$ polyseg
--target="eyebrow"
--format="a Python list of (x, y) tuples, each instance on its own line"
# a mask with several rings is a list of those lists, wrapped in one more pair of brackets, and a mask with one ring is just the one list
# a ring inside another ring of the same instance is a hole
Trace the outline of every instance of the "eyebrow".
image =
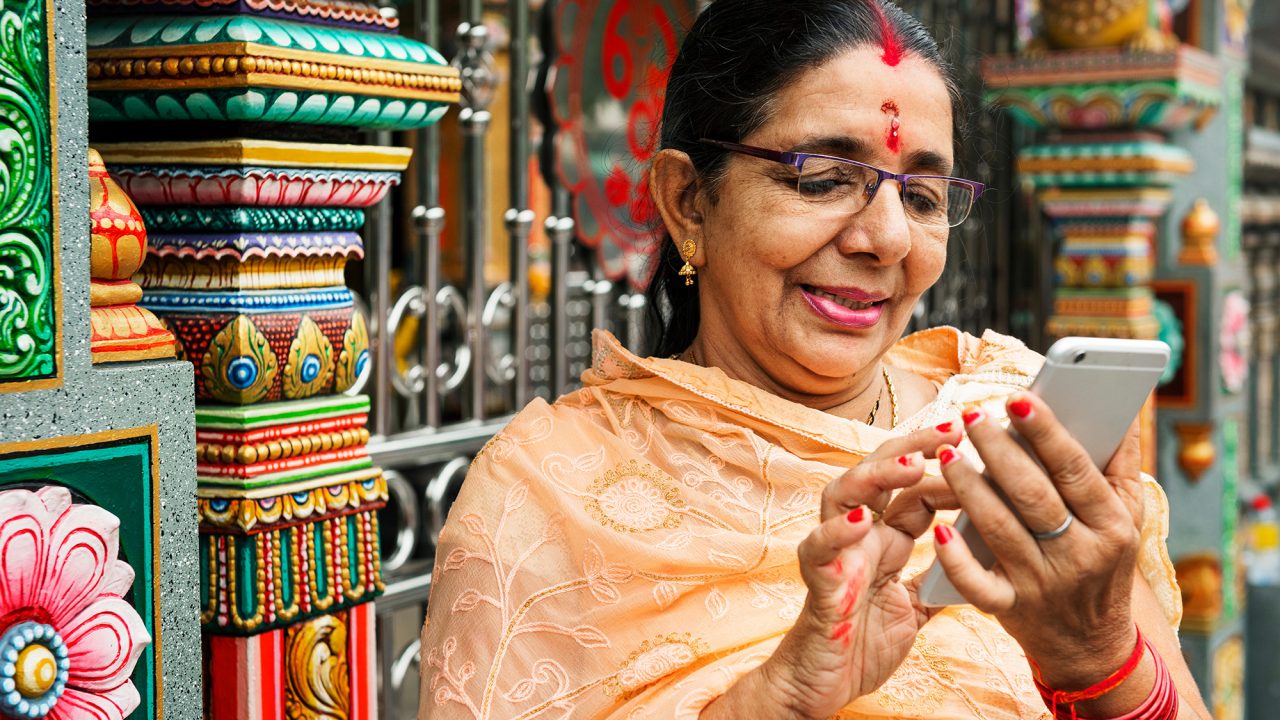
[[(792, 152), (826, 154), (866, 162), (869, 154), (868, 143), (861, 139), (847, 136), (827, 136), (807, 139), (788, 149)], [(917, 150), (906, 157), (903, 167), (908, 169), (912, 174), (928, 174), (947, 175), (953, 171), (952, 163), (939, 153), (931, 150)]]
[(941, 175), (949, 175), (953, 170), (952, 163), (938, 153), (930, 150), (918, 150), (907, 156), (904, 166), (915, 174), (921, 174), (921, 171)]
[(867, 144), (860, 139), (846, 136), (827, 136), (807, 139), (790, 148), (790, 152), (826, 154), (853, 159), (860, 160), (867, 155)]

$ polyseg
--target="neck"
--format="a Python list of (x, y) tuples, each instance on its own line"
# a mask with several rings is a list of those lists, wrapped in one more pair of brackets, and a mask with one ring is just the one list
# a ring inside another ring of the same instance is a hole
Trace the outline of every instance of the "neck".
[[(829, 378), (816, 375), (784, 355), (775, 355), (772, 359), (779, 368), (772, 373), (742, 344), (713, 342), (704, 332), (699, 332), (681, 359), (707, 367), (716, 367), (733, 379), (751, 384), (784, 399), (847, 419), (866, 420), (883, 388), (881, 363), (879, 358), (852, 376), (845, 378)], [(880, 425), (889, 408), (887, 398), (877, 414), (876, 424)], [(779, 379), (775, 374), (779, 370), (787, 372), (788, 380)]]

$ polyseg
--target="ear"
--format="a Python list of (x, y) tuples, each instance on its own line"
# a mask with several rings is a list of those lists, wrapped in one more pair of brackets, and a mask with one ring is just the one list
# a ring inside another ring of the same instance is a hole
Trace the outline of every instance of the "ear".
[(667, 149), (661, 151), (654, 159), (650, 172), (650, 186), (653, 199), (667, 230), (679, 249), (688, 238), (697, 241), (697, 250), (689, 262), (696, 267), (701, 267), (705, 257), (703, 246), (704, 235), (703, 228), (704, 218), (701, 210), (706, 196), (700, 191), (699, 176), (689, 156), (682, 151)]

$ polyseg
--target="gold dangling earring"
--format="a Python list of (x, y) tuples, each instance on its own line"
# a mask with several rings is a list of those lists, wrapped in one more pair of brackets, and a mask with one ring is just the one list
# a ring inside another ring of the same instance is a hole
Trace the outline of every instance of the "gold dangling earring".
[(685, 262), (678, 272), (679, 275), (685, 278), (685, 285), (689, 286), (694, 284), (694, 277), (696, 274), (696, 270), (689, 262), (696, 252), (696, 243), (692, 238), (688, 238), (683, 242), (680, 253)]

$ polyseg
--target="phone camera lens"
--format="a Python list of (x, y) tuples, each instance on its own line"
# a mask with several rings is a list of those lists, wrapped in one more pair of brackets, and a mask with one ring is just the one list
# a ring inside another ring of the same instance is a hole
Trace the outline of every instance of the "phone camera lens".
[(1078, 364), (1084, 362), (1088, 353), (1082, 352), (1074, 356), (1073, 363)]

